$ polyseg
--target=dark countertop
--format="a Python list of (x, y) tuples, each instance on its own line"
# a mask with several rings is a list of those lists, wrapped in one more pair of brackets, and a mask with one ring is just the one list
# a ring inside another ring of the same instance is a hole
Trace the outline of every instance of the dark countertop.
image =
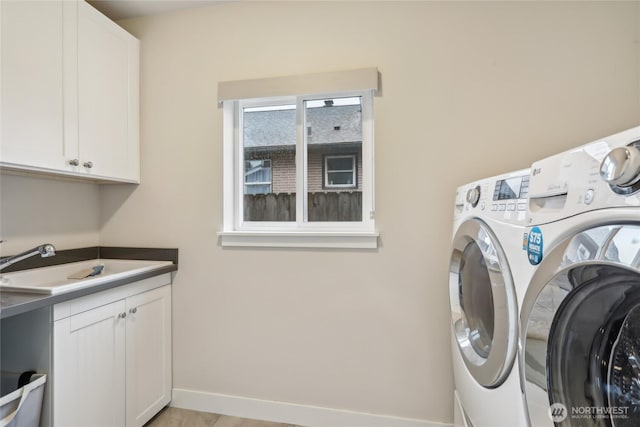
[[(137, 281), (167, 273), (178, 271), (178, 249), (128, 248), (102, 247), (76, 249), (65, 251), (58, 251), (55, 257), (41, 259), (33, 257), (33, 261), (22, 268), (11, 268), (11, 271), (19, 271), (20, 269), (35, 268), (100, 258), (107, 259), (122, 259), (168, 261), (172, 260), (173, 264), (150, 271), (86, 288), (55, 295), (49, 295), (15, 292), (0, 292), (0, 319), (5, 318), (80, 297), (131, 283)], [(38, 265), (38, 260), (43, 260), (44, 265)], [(14, 267), (22, 263), (18, 263), (11, 267)], [(54, 262), (57, 257), (59, 262)]]

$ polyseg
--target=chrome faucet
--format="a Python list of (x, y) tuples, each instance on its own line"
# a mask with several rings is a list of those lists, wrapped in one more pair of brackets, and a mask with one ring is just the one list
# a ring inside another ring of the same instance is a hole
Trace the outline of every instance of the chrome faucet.
[(26, 251), (16, 255), (0, 259), (0, 271), (9, 266), (13, 264), (33, 256), (39, 255), (43, 258), (55, 256), (55, 247), (51, 244), (47, 243)]

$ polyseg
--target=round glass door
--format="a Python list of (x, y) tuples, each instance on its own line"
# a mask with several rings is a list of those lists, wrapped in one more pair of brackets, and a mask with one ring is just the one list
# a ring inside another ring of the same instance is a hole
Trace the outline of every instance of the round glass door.
[(515, 359), (517, 330), (517, 313), (515, 293), (510, 271), (504, 254), (494, 234), (485, 223), (477, 219), (471, 219), (460, 225), (454, 238), (450, 269), (449, 287), (454, 335), (466, 366), (477, 382), (483, 386), (490, 388), (499, 386), (505, 379)]
[(621, 427), (634, 426), (640, 425), (640, 303), (632, 308), (624, 320), (612, 349), (609, 361), (609, 368), (607, 374), (607, 402), (610, 408), (617, 408), (618, 415), (625, 415), (625, 417), (612, 417), (612, 425)]
[[(610, 225), (595, 228), (578, 233), (566, 244), (560, 244), (546, 258), (559, 262), (556, 266), (540, 264), (540, 277), (549, 277), (538, 284), (535, 274), (523, 304), (523, 318), (526, 330), (522, 352), (527, 392), (526, 399), (531, 419), (543, 419), (547, 414), (538, 413), (540, 392), (546, 394), (551, 408), (563, 408), (551, 418), (557, 427), (568, 427), (578, 425), (586, 427), (634, 427), (640, 425), (640, 227), (632, 225)], [(534, 298), (529, 301), (529, 290)]]
[(549, 387), (548, 394), (551, 403), (562, 403), (567, 409), (569, 416), (557, 425), (572, 426), (579, 418), (581, 425), (597, 427), (634, 427), (640, 425), (640, 328), (640, 275), (616, 266), (595, 264), (576, 268), (569, 273), (569, 280), (575, 284), (574, 290), (569, 293), (557, 313), (549, 336), (547, 373)]

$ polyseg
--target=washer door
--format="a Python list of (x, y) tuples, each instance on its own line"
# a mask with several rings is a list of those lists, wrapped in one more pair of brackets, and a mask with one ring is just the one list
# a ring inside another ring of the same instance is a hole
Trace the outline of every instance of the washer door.
[(454, 237), (450, 268), (449, 285), (453, 328), (458, 347), (468, 369), (476, 381), (483, 386), (489, 388), (497, 387), (504, 381), (510, 370), (514, 361), (517, 347), (517, 306), (515, 292), (510, 270), (502, 249), (496, 237), (487, 225), (480, 220), (475, 218), (462, 223)]
[[(596, 227), (578, 234), (569, 243), (559, 245), (556, 255), (552, 253), (547, 257), (556, 263), (555, 271), (537, 294), (533, 305), (529, 307), (526, 297), (523, 312), (526, 333), (523, 349), (527, 405), (531, 419), (544, 419), (545, 406), (540, 405), (541, 392), (546, 394), (555, 426), (616, 427), (631, 427), (640, 425), (640, 227), (629, 225)], [(536, 284), (535, 277), (531, 287), (540, 289)], [(542, 271), (550, 266), (541, 266)]]

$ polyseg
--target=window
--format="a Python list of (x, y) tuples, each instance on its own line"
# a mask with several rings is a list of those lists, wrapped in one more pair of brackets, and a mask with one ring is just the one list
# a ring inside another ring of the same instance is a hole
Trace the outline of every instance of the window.
[(272, 174), (271, 173), (271, 160), (265, 159), (267, 160), (245, 160), (245, 194), (253, 195), (260, 194), (266, 194), (271, 193)]
[(373, 89), (299, 96), (269, 97), (223, 100), (224, 118), (224, 229), (220, 233), (222, 246), (338, 247), (367, 248), (377, 247), (377, 234), (374, 227), (373, 188)]
[(325, 188), (357, 188), (356, 163), (356, 155), (347, 155), (345, 156), (326, 156), (324, 164), (325, 173), (324, 176), (324, 184)]

